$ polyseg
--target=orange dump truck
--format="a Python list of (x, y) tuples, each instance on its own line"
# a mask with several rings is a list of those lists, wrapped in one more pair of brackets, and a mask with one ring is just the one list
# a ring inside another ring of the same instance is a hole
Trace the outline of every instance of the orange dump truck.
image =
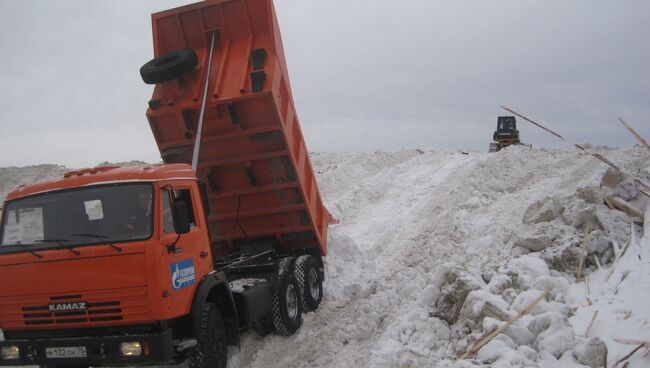
[(329, 215), (322, 202), (294, 108), (277, 20), (271, 0), (212, 0), (152, 14), (155, 58), (139, 70), (145, 83), (156, 84), (146, 115), (165, 164), (143, 167), (99, 167), (68, 172), (60, 179), (20, 187), (6, 196), (0, 230), (0, 324), (6, 340), (0, 342), (0, 365), (78, 366), (166, 364), (191, 359), (193, 367), (226, 367), (227, 345), (239, 344), (239, 331), (253, 328), (257, 333), (291, 335), (302, 325), (302, 313), (317, 309), (321, 301)]

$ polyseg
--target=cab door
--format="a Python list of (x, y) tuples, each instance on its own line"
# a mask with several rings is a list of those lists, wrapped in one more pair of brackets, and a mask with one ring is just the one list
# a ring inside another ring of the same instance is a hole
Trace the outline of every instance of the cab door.
[[(166, 248), (163, 258), (167, 269), (167, 290), (172, 300), (168, 305), (169, 311), (185, 313), (189, 311), (195, 290), (203, 276), (212, 270), (212, 261), (209, 250), (209, 239), (206, 224), (202, 213), (198, 211), (200, 207), (196, 201), (200, 199), (190, 185), (175, 185), (161, 188), (162, 212), (160, 227), (161, 240)], [(188, 233), (180, 235), (175, 232), (172, 206), (175, 201), (186, 201), (188, 210), (190, 222), (190, 229)]]

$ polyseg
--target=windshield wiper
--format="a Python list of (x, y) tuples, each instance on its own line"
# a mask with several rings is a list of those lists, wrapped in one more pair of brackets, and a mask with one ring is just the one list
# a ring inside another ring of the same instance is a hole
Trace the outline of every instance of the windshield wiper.
[(38, 243), (45, 243), (54, 242), (58, 244), (59, 246), (60, 247), (56, 249), (65, 249), (69, 251), (78, 256), (80, 255), (80, 252), (74, 249), (74, 245), (67, 246), (62, 244), (62, 242), (68, 242), (71, 240), (67, 239), (39, 239), (41, 240), (36, 240), (33, 242)]
[[(29, 249), (24, 249), (28, 252), (40, 259), (44, 258), (43, 257), (42, 255), (33, 250)], [(30, 245), (26, 244), (17, 243), (15, 244), (10, 244), (6, 246), (18, 246), (22, 248), (26, 248)]]
[(107, 240), (105, 239), (109, 239), (109, 237), (104, 235), (99, 234), (81, 233), (74, 233), (69, 235), (74, 236), (90, 238), (93, 238), (103, 240), (104, 243), (119, 252), (121, 252), (123, 248), (116, 246)]

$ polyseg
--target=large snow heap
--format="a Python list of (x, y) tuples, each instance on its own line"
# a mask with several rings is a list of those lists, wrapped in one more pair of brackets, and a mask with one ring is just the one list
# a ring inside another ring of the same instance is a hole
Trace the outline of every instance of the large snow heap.
[[(230, 350), (229, 367), (596, 367), (615, 364), (643, 341), (650, 341), (650, 241), (640, 224), (633, 224), (625, 213), (610, 209), (603, 203), (606, 196), (615, 195), (643, 210), (647, 201), (637, 189), (632, 176), (650, 182), (650, 153), (641, 147), (619, 150), (596, 148), (624, 170), (616, 187), (600, 187), (608, 166), (579, 151), (535, 149), (513, 145), (495, 154), (428, 150), (406, 150), (390, 153), (312, 153), (312, 159), (326, 206), (341, 223), (331, 227), (326, 268), (325, 299), (318, 312), (305, 315), (303, 328), (294, 336), (261, 338), (250, 332), (244, 334), (240, 348)], [(36, 179), (35, 168), (26, 168), (26, 177), (16, 170), (0, 169), (0, 196), (5, 194), (8, 181), (13, 186)], [(467, 360), (457, 359), (482, 338), (522, 312), (526, 314)], [(631, 368), (650, 366), (650, 359), (643, 348), (628, 359)], [(546, 297), (529, 309), (530, 304), (546, 291)], [(52, 166), (51, 175), (58, 176), (63, 168)], [(581, 263), (583, 277), (576, 281)]]

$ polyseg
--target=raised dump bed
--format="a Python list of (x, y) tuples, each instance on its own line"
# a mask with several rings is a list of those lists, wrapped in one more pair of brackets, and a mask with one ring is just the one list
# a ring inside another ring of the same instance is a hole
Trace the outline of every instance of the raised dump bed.
[[(198, 66), (181, 77), (155, 85), (147, 115), (164, 163), (190, 163), (197, 132), (206, 74), (209, 70), (206, 107), (198, 162), (197, 177), (206, 184), (211, 212), (208, 218), (213, 245), (222, 255), (247, 244), (277, 244), (284, 249), (318, 247), (322, 255), (326, 254), (326, 237), (329, 215), (322, 202), (294, 106), (277, 18), (271, 0), (211, 0), (153, 14), (154, 53), (157, 57), (181, 49), (193, 49), (197, 54)], [(214, 34), (212, 62), (208, 62)]]

